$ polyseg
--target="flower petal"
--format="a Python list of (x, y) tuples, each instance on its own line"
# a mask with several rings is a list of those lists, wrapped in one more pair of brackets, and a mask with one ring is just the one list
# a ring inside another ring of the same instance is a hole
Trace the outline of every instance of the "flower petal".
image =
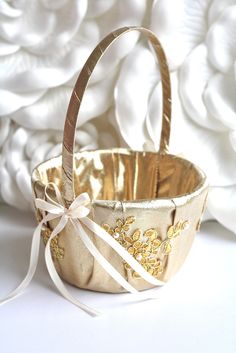
[(236, 152), (236, 131), (232, 131), (231, 133), (230, 131), (229, 137), (231, 144), (235, 152)]
[(227, 73), (233, 66), (236, 59), (236, 5), (234, 6), (230, 6), (225, 9), (217, 20), (210, 28), (207, 34), (206, 42), (208, 50), (208, 57), (213, 67), (223, 73)]
[(0, 118), (0, 148), (1, 148), (5, 141), (10, 131), (10, 128), (11, 120), (7, 118)]
[(214, 71), (207, 61), (207, 49), (205, 45), (201, 44), (194, 49), (188, 57), (182, 66), (180, 70), (179, 83), (180, 81), (180, 93), (181, 99), (183, 103), (184, 108), (189, 116), (198, 124), (216, 131), (224, 131), (226, 130), (224, 126), (221, 122), (210, 115), (206, 108), (203, 94), (208, 82), (212, 75), (214, 75)]
[(14, 180), (8, 172), (6, 171), (5, 167), (1, 167), (0, 174), (0, 181), (1, 179), (0, 185), (1, 195), (4, 201), (10, 205), (14, 207), (19, 208), (23, 210), (29, 210), (30, 208), (29, 204), (25, 199), (23, 193), (21, 192), (22, 188), (18, 188), (18, 186)]
[(122, 136), (127, 144), (134, 149), (142, 149), (144, 144), (149, 137), (148, 136), (145, 125), (145, 119), (148, 107), (148, 101), (150, 93), (158, 81), (159, 74), (153, 54), (146, 48), (140, 45), (138, 45), (125, 60), (122, 66), (115, 90), (116, 110), (116, 117), (120, 130)]
[[(51, 89), (40, 99), (33, 104), (16, 111), (10, 115), (11, 119), (23, 126), (30, 129), (63, 129), (67, 109), (72, 89), (66, 86), (59, 86), (61, 87)], [(99, 115), (106, 111), (110, 106), (112, 98), (112, 92), (114, 77), (112, 74), (111, 77), (107, 79), (90, 86), (87, 90), (85, 94), (81, 108), (80, 115), (78, 119), (78, 126), (83, 125), (86, 121)]]
[(73, 0), (68, 2), (65, 4), (61, 3), (61, 7), (58, 7), (57, 11), (49, 11), (41, 1), (27, 1), (22, 12), (21, 16), (16, 17), (10, 21), (8, 17), (3, 18), (0, 23), (0, 29), (1, 37), (11, 43), (14, 43), (22, 47), (25, 47), (33, 53), (53, 52), (67, 43), (75, 34), (78, 30), (81, 22), (86, 12), (87, 6), (87, 0)]
[(114, 5), (116, 1), (117, 0), (108, 0), (110, 1), (104, 0), (97, 0), (94, 2), (88, 1), (88, 7), (86, 15), (87, 18), (96, 18), (104, 14), (111, 9)]
[(224, 75), (218, 73), (213, 76), (209, 79), (208, 84), (205, 90), (204, 95), (204, 99), (207, 110), (210, 115), (217, 119), (227, 127), (230, 129), (236, 130), (236, 102), (235, 98), (236, 88), (236, 82), (232, 73)]
[(153, 6), (151, 20), (151, 28), (158, 36), (165, 49), (169, 62), (170, 68), (174, 69), (181, 65), (190, 50), (203, 41), (207, 28), (207, 23), (205, 14), (211, 1), (212, 0), (202, 0), (198, 1), (186, 0), (156, 0)]
[(8, 115), (24, 107), (34, 103), (39, 99), (42, 97), (45, 92), (42, 90), (29, 93), (16, 94), (6, 90), (0, 89), (0, 94), (1, 98), (0, 105), (0, 116)]
[(215, 187), (210, 190), (208, 200), (208, 207), (212, 215), (222, 224), (236, 234), (236, 224), (235, 220), (236, 208), (236, 185), (226, 187)]
[[(226, 186), (236, 184), (236, 170), (235, 166), (236, 162), (236, 156), (229, 140), (227, 130), (225, 133), (212, 131), (204, 128), (192, 121), (188, 115), (184, 111), (178, 96), (176, 87), (178, 83), (177, 76), (172, 74), (171, 78), (173, 89), (173, 96), (172, 100), (173, 106), (173, 111), (171, 125), (170, 148), (171, 153), (184, 155), (183, 156), (201, 167), (208, 177), (211, 186)], [(155, 149), (159, 150), (159, 140), (161, 125), (161, 120), (156, 115), (159, 111), (159, 103), (161, 95), (161, 90), (156, 89), (153, 94), (150, 101), (149, 116), (148, 114), (147, 120), (149, 120), (148, 126), (148, 130), (152, 138), (155, 142)]]
[[(185, 157), (192, 161), (201, 167), (208, 177), (211, 186), (229, 186), (236, 183), (236, 170), (235, 166), (236, 162), (236, 155), (233, 150), (228, 137), (228, 133), (218, 133), (201, 127), (193, 122), (185, 116), (183, 116), (182, 124), (179, 129), (172, 132), (178, 135), (178, 139), (175, 139), (176, 145), (172, 146), (178, 151), (182, 151)], [(180, 116), (178, 120), (182, 120)]]

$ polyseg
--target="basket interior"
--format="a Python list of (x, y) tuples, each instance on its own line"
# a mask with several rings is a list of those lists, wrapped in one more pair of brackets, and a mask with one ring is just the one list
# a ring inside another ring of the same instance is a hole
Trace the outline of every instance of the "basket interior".
[[(91, 198), (102, 200), (135, 200), (155, 198), (171, 198), (181, 196), (195, 191), (204, 183), (205, 177), (200, 169), (190, 162), (182, 158), (168, 154), (162, 155), (152, 152), (144, 152), (132, 151), (124, 149), (111, 149), (109, 150), (101, 150), (80, 152), (75, 155), (75, 168), (74, 172), (75, 180), (75, 191), (77, 195), (83, 192), (88, 192)], [(33, 170), (32, 181), (40, 184), (44, 187), (49, 182), (54, 182), (62, 189), (62, 177), (61, 156), (52, 159), (41, 164)]]

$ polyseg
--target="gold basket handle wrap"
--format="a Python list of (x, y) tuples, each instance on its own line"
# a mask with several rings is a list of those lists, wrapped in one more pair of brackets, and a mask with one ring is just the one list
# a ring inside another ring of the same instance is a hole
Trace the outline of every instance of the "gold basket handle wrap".
[(162, 126), (160, 144), (160, 153), (164, 154), (168, 152), (169, 139), (170, 133), (171, 111), (171, 93), (170, 78), (168, 66), (166, 59), (165, 54), (159, 41), (153, 32), (145, 28), (133, 26), (135, 27), (124, 27), (116, 30), (108, 35), (98, 44), (89, 57), (81, 71), (77, 80), (71, 96), (67, 112), (64, 129), (62, 159), (62, 166), (63, 196), (67, 204), (70, 204), (74, 199), (74, 177), (73, 173), (74, 163), (74, 147), (77, 118), (80, 108), (83, 96), (91, 75), (96, 65), (103, 55), (113, 42), (117, 40), (122, 35), (131, 31), (138, 31), (144, 34), (150, 42), (158, 58), (161, 76), (163, 100)]

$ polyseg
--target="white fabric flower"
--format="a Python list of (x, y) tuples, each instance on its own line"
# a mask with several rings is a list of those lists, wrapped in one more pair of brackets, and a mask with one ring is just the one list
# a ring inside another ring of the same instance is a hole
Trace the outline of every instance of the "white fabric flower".
[[(12, 7), (5, 2), (1, 3), (0, 11), (1, 15), (0, 30), (0, 88), (2, 98), (0, 108), (0, 115), (8, 115), (13, 120), (22, 125), (33, 125), (28, 127), (37, 128), (38, 117), (26, 110), (27, 118), (24, 111), (18, 109), (30, 106), (47, 106), (51, 99), (48, 95), (63, 97), (68, 103), (68, 93), (73, 85), (74, 80), (89, 54), (101, 37), (113, 29), (125, 23), (141, 23), (146, 6), (139, 4), (138, 0), (128, 0), (126, 6), (122, 6), (118, 1), (105, 6), (103, 1), (97, 1), (94, 8), (91, 3), (87, 10), (87, 0), (57, 1), (33, 1), (12, 1)], [(96, 84), (95, 89), (87, 91), (91, 96), (90, 100), (94, 100), (93, 107), (96, 107), (99, 101), (97, 93), (98, 90), (107, 94), (110, 92), (115, 70), (119, 62), (130, 50), (135, 43), (131, 34), (123, 40), (119, 41), (100, 64), (92, 78), (92, 82)], [(108, 108), (109, 100), (104, 96), (99, 113), (95, 112), (88, 103), (83, 105), (82, 121), (97, 115)], [(61, 122), (64, 118), (64, 111), (55, 118), (54, 123), (62, 126)], [(64, 91), (58, 90), (62, 85), (65, 85)], [(42, 126), (47, 127), (47, 122), (42, 121)], [(17, 10), (13, 5), (18, 5)], [(109, 76), (107, 70), (111, 72)]]
[[(0, 158), (0, 192), (3, 200), (13, 206), (23, 209), (30, 209), (32, 206), (31, 174), (34, 167), (38, 164), (61, 153), (62, 144), (61, 143), (63, 135), (62, 131), (50, 130), (30, 130), (12, 123), (11, 128), (8, 132), (8, 136), (3, 146)], [(98, 135), (95, 127), (91, 123), (86, 123), (76, 136), (76, 149), (80, 148), (85, 149), (93, 149), (97, 148)]]
[[(236, 85), (236, 0), (211, 0), (196, 2), (185, 0), (173, 2), (159, 0), (155, 5), (157, 10), (159, 5), (165, 7), (165, 13), (170, 15), (170, 7), (175, 10), (179, 9), (179, 15), (171, 19), (166, 16), (170, 25), (168, 30), (162, 39), (165, 46), (165, 37), (169, 42), (175, 33), (174, 41), (177, 48), (180, 43), (185, 43), (185, 49), (177, 51), (182, 54), (182, 60), (175, 61), (173, 66), (179, 67), (179, 93), (182, 105), (187, 117), (191, 119), (197, 124), (195, 128), (191, 129), (193, 137), (192, 142), (197, 144), (198, 148), (189, 147), (184, 149), (186, 154), (202, 166), (209, 176), (211, 185), (208, 207), (212, 215), (224, 225), (236, 233), (236, 224), (234, 218), (236, 207), (236, 105), (235, 97)], [(152, 26), (158, 35), (158, 29), (155, 25), (157, 20), (156, 15), (162, 15), (153, 8)], [(168, 48), (168, 55), (175, 60), (175, 46)]]
[[(172, 84), (173, 106), (172, 130), (170, 147), (172, 152), (183, 154), (189, 159), (200, 165), (209, 177), (211, 188), (210, 188), (208, 209), (213, 216), (232, 231), (236, 232), (236, 224), (234, 218), (236, 207), (236, 106), (235, 102), (236, 78), (236, 1), (230, 0), (215, 1), (207, 0), (200, 1), (182, 0), (173, 1), (169, 0), (156, 0), (153, 6), (150, 24), (150, 28), (157, 34), (166, 51), (170, 67), (173, 72), (171, 76)], [(161, 125), (161, 91), (160, 78), (151, 53), (141, 45), (133, 50), (124, 61), (115, 90), (117, 99), (116, 110), (116, 115), (123, 139), (131, 148), (140, 149), (144, 148), (158, 150)]]
[[(99, 41), (103, 37), (112, 30), (125, 25), (142, 24), (146, 9), (146, 4), (137, 0), (127, 0), (124, 5), (121, 1), (88, 0), (13, 0), (0, 2), (0, 151), (1, 173), (0, 177), (2, 198), (8, 203), (20, 208), (27, 208), (31, 202), (30, 181), (30, 174), (33, 166), (43, 160), (61, 152), (62, 134), (66, 112), (72, 88), (80, 70), (91, 51)], [(77, 135), (85, 138), (77, 142), (80, 147), (93, 148), (97, 147), (96, 129), (85, 122), (105, 114), (113, 104), (113, 89), (121, 60), (130, 52), (138, 38), (137, 33), (131, 33), (115, 44), (96, 69), (86, 92), (81, 109), (78, 125), (83, 130)], [(110, 138), (103, 134), (107, 138), (105, 144), (110, 144)]]

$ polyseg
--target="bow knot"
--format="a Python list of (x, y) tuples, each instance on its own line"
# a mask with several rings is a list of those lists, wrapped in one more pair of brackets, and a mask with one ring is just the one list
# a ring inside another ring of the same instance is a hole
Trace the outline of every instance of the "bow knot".
[(78, 219), (86, 217), (90, 212), (90, 208), (86, 207), (87, 206), (89, 206), (90, 207), (91, 201), (89, 196), (88, 193), (83, 193), (78, 196), (75, 199), (68, 208), (64, 208), (64, 212), (67, 217), (73, 219)]
[(90, 200), (89, 194), (85, 192), (76, 197), (75, 199), (68, 208), (64, 206), (64, 203), (58, 189), (54, 187), (55, 192), (57, 201), (53, 200), (48, 194), (46, 189), (45, 194), (47, 198), (50, 202), (38, 198), (34, 201), (37, 208), (52, 214), (54, 215), (63, 216), (68, 219), (78, 219), (86, 217), (90, 212), (91, 198)]
[[(54, 228), (48, 240), (45, 250), (45, 258), (47, 267), (52, 280), (58, 289), (64, 297), (77, 306), (92, 315), (99, 315), (98, 311), (83, 304), (71, 295), (64, 285), (55, 268), (51, 255), (51, 242), (55, 236), (59, 234), (65, 227), (69, 219), (73, 226), (77, 235), (82, 241), (85, 246), (107, 273), (120, 284), (123, 288), (132, 293), (137, 294), (138, 292), (112, 265), (100, 252), (88, 235), (84, 227), (88, 229), (101, 239), (121, 256), (121, 258), (131, 266), (143, 279), (152, 284), (158, 286), (163, 285), (163, 282), (156, 279), (150, 274), (129, 254), (125, 248), (124, 248), (100, 226), (87, 216), (90, 212), (91, 204), (90, 196), (86, 192), (78, 195), (68, 208), (65, 207), (63, 199), (57, 185), (50, 183), (45, 188), (45, 195), (47, 200), (36, 198), (35, 203), (36, 207), (42, 211), (47, 212), (43, 217), (34, 232), (32, 241), (30, 263), (26, 276), (19, 286), (5, 298), (0, 301), (0, 305), (16, 297), (30, 282), (35, 272), (38, 260), (41, 231), (44, 224), (60, 217), (58, 224)], [(47, 193), (47, 188), (50, 184), (53, 186), (57, 201), (53, 200)], [(140, 299), (153, 299), (153, 297), (148, 297), (139, 292)]]

